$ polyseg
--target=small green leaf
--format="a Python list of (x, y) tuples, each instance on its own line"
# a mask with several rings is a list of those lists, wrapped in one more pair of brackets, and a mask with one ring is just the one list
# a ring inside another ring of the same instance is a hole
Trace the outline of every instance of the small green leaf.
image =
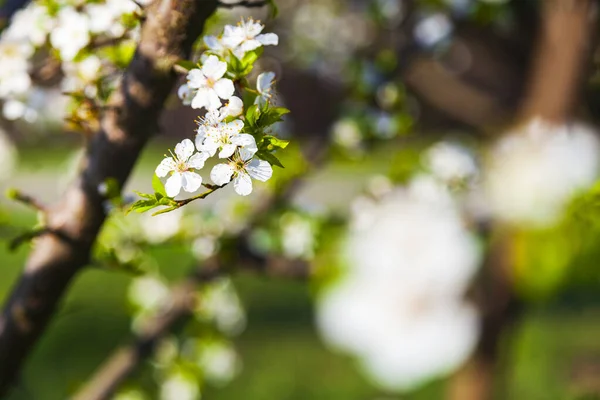
[(278, 7), (275, 2), (275, 0), (267, 0), (267, 4), (269, 4), (270, 8), (270, 17), (274, 19), (275, 18), (276, 18), (279, 12)]
[(291, 112), (287, 109), (282, 107), (269, 107), (261, 113), (260, 117), (256, 123), (261, 127), (266, 127), (278, 122), (282, 121), (282, 116)]
[(285, 149), (289, 145), (289, 141), (280, 139), (276, 137), (269, 135), (265, 135), (259, 145), (259, 149), (263, 150), (272, 151), (279, 149)]
[(254, 106), (249, 107), (246, 113), (246, 122), (252, 127), (256, 127), (257, 118), (260, 117), (260, 111), (257, 105), (252, 105)]
[(273, 155), (273, 154), (266, 151), (258, 151), (256, 154), (257, 157), (264, 160), (268, 162), (272, 165), (275, 165), (281, 168), (285, 168), (284, 167), (276, 156)]
[(162, 182), (159, 177), (155, 174), (154, 175), (152, 181), (152, 188), (154, 189), (156, 193), (160, 193), (162, 196), (167, 197), (166, 191)]
[(180, 60), (175, 63), (175, 64), (180, 67), (188, 71), (194, 69), (199, 67), (194, 63), (192, 61), (186, 60)]

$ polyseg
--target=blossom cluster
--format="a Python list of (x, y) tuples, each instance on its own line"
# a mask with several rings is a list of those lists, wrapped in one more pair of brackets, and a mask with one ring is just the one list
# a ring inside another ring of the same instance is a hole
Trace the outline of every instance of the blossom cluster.
[(475, 237), (466, 226), (461, 213), (450, 192), (437, 177), (425, 174), (416, 175), (404, 188), (378, 184), (379, 199), (360, 198), (354, 203), (350, 229), (344, 245), (344, 266), (341, 277), (318, 298), (317, 318), (318, 326), (326, 341), (335, 348), (356, 356), (365, 372), (376, 383), (390, 390), (409, 390), (432, 378), (453, 371), (466, 360), (476, 345), (479, 332), (479, 322), (477, 310), (463, 297), (479, 266), (480, 252)]
[(118, 46), (128, 43), (132, 46), (139, 37), (139, 16), (141, 12), (140, 6), (148, 4), (148, 0), (137, 1), (127, 0), (106, 0), (93, 2), (60, 0), (32, 2), (13, 16), (11, 23), (0, 36), (0, 99), (5, 101), (3, 111), (6, 118), (13, 120), (24, 118), (31, 122), (36, 118), (35, 102), (30, 97), (34, 82), (32, 78), (40, 67), (33, 61), (37, 58), (51, 58), (58, 62), (62, 76), (62, 91), (69, 93), (81, 93), (90, 98), (97, 96), (98, 86), (101, 77), (108, 74), (107, 62), (91, 52), (92, 48)]
[[(199, 110), (205, 110), (205, 114), (197, 120), (198, 126), (194, 140), (186, 139), (176, 145), (173, 153), (162, 160), (154, 172), (160, 178), (165, 178), (164, 193), (167, 198), (174, 198), (183, 192), (194, 193), (202, 186), (212, 187), (204, 183), (199, 172), (210, 157), (215, 157), (220, 161), (210, 171), (210, 178), (218, 188), (231, 183), (236, 193), (243, 196), (249, 195), (253, 189), (252, 180), (267, 181), (273, 174), (272, 164), (281, 165), (272, 152), (285, 147), (288, 143), (267, 133), (271, 126), (279, 121), (288, 110), (275, 106), (274, 80), (276, 75), (272, 72), (263, 72), (257, 76), (254, 88), (249, 88), (247, 76), (253, 71), (253, 65), (262, 52), (262, 47), (266, 45), (277, 45), (278, 35), (271, 33), (261, 33), (265, 26), (249, 18), (241, 21), (237, 26), (226, 25), (221, 36), (205, 36), (206, 51), (202, 55), (198, 64), (187, 70), (186, 82), (177, 90), (183, 104)], [(152, 196), (148, 195), (133, 209), (151, 206)], [(166, 201), (159, 199), (160, 205), (174, 205)]]

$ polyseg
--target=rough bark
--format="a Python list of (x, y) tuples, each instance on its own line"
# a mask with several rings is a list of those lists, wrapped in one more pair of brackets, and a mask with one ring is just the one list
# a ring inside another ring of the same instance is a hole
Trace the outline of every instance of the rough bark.
[(26, 358), (45, 329), (74, 276), (89, 262), (91, 249), (106, 216), (103, 204), (105, 200), (98, 187), (108, 179), (114, 179), (122, 186), (129, 175), (141, 151), (151, 134), (156, 131), (158, 116), (177, 79), (171, 68), (176, 61), (189, 55), (194, 40), (201, 34), (204, 22), (217, 6), (216, 0), (157, 0), (146, 9), (147, 17), (143, 25), (141, 40), (130, 65), (125, 72), (119, 87), (111, 97), (107, 110), (101, 120), (101, 128), (90, 141), (79, 175), (58, 203), (46, 212), (48, 232), (38, 239), (21, 275), (5, 305), (0, 320), (0, 395), (6, 393), (17, 376)]

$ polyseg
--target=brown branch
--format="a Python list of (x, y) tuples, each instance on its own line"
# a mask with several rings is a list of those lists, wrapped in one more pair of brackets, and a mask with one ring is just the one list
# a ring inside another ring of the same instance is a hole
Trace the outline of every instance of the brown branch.
[(122, 186), (129, 175), (141, 150), (156, 127), (159, 114), (176, 81), (172, 66), (176, 60), (188, 57), (194, 40), (201, 34), (204, 22), (217, 6), (216, 1), (172, 0), (158, 0), (146, 9), (148, 17), (142, 27), (141, 41), (117, 91), (111, 97), (108, 108), (101, 120), (101, 128), (90, 141), (79, 176), (57, 205), (47, 210), (47, 226), (50, 231), (57, 232), (69, 240), (64, 240), (51, 233), (40, 237), (26, 264), (24, 271), (7, 301), (0, 319), (0, 395), (5, 394), (14, 382), (25, 360), (52, 317), (58, 304), (73, 278), (89, 261), (91, 248), (106, 217), (103, 205), (105, 200), (98, 190), (99, 185), (112, 177)]

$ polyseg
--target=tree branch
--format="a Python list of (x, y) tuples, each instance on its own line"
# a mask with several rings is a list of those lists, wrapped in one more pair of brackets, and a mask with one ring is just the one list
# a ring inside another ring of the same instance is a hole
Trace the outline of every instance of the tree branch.
[(147, 18), (143, 25), (141, 40), (119, 88), (111, 97), (108, 108), (101, 119), (101, 128), (90, 141), (80, 174), (58, 204), (47, 210), (47, 226), (50, 231), (57, 232), (69, 240), (63, 240), (51, 233), (40, 237), (26, 264), (24, 272), (9, 297), (0, 318), (0, 395), (6, 393), (18, 374), (25, 359), (46, 327), (72, 279), (89, 261), (91, 248), (106, 217), (103, 205), (105, 200), (97, 188), (109, 178), (114, 178), (122, 187), (130, 173), (141, 150), (156, 128), (161, 109), (176, 81), (172, 67), (176, 60), (188, 57), (194, 40), (201, 34), (205, 21), (217, 7), (216, 0), (156, 0), (147, 9)]

